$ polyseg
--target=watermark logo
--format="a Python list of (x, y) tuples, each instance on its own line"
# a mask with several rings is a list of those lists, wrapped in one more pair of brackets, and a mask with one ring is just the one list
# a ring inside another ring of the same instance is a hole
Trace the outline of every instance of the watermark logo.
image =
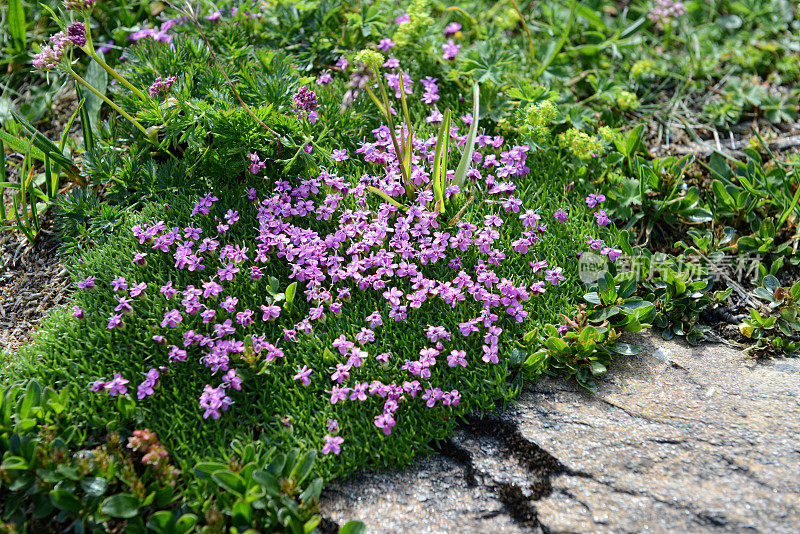
[(578, 274), (581, 281), (587, 284), (592, 284), (598, 281), (608, 271), (607, 264), (607, 257), (590, 252), (584, 252), (581, 256), (578, 263)]

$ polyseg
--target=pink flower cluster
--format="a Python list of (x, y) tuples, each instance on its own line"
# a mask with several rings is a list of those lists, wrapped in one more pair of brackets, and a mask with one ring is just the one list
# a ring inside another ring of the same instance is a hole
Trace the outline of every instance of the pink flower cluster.
[(157, 98), (162, 98), (167, 94), (168, 94), (176, 80), (176, 76), (169, 76), (165, 78), (157, 77), (153, 84), (149, 87), (149, 93), (152, 97)]
[(687, 10), (685, 6), (682, 2), (676, 2), (673, 0), (655, 0), (654, 5), (646, 17), (653, 22), (662, 25), (669, 23), (672, 19), (681, 17), (687, 13)]

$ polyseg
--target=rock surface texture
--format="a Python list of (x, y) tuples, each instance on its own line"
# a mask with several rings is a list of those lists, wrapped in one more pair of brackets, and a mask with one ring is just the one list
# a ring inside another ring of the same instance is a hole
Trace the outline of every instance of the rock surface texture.
[(469, 419), (437, 453), (402, 470), (377, 474), (367, 473), (331, 485), (323, 495), (322, 513), (330, 530), (352, 518), (364, 521), (370, 533), (687, 532), (797, 532), (800, 524), (800, 359), (755, 362), (736, 350), (716, 344), (696, 348), (647, 336), (636, 341), (645, 347), (640, 355), (617, 361), (594, 395), (566, 382), (547, 378), (526, 389), (515, 406), (496, 416)]

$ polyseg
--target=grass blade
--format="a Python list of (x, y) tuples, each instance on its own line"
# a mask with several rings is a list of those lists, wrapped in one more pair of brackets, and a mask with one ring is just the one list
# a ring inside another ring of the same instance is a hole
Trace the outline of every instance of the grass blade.
[[(84, 141), (84, 148), (85, 152), (92, 152), (94, 148), (93, 130), (88, 111), (85, 106), (79, 105), (81, 121), (81, 125)], [(83, 90), (80, 86), (76, 85), (75, 87), (78, 98), (81, 98), (81, 105), (86, 99), (81, 97)]]
[(75, 164), (71, 159), (66, 157), (51, 140), (46, 137), (34, 127), (23, 117), (13, 109), (10, 111), (13, 117), (22, 125), (24, 129), (28, 131), (35, 146), (43, 153), (47, 152), (56, 163), (72, 170), (77, 174), (77, 168)]
[(458, 166), (454, 174), (453, 184), (461, 188), (464, 184), (466, 175), (472, 160), (474, 143), (477, 133), (479, 117), (479, 87), (477, 82), (473, 82), (473, 120), (468, 135), (465, 148)]
[(394, 206), (405, 211), (407, 207), (401, 204), (391, 197), (385, 193), (374, 187), (368, 186), (367, 190), (379, 196)]
[(434, 208), (444, 213), (444, 178), (446, 175), (446, 168), (443, 172), (443, 154), (446, 154), (449, 142), (451, 110), (448, 108), (445, 112), (438, 136), (437, 141), (434, 158), (434, 164), (432, 180), (434, 193)]

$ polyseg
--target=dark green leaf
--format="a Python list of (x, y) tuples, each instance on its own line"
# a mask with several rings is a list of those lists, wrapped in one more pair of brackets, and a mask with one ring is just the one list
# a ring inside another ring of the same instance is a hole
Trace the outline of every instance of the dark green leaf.
[(50, 498), (53, 505), (59, 509), (76, 514), (80, 511), (81, 507), (80, 499), (72, 491), (66, 490), (52, 490), (50, 493)]
[(126, 519), (134, 517), (138, 514), (139, 508), (139, 500), (131, 494), (125, 493), (122, 493), (106, 498), (100, 506), (101, 512), (111, 517)]
[(243, 478), (239, 475), (230, 471), (224, 470), (212, 474), (211, 478), (216, 482), (218, 486), (239, 496), (243, 496), (246, 492), (247, 486)]

